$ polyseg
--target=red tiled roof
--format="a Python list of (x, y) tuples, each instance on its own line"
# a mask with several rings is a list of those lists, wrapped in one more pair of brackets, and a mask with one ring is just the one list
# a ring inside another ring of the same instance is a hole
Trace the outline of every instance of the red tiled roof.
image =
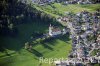
[(62, 31), (58, 28), (54, 28), (53, 27), (52, 32), (55, 32)]

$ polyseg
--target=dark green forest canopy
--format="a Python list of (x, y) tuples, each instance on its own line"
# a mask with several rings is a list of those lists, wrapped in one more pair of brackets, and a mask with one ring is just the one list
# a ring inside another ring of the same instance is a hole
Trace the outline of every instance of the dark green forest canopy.
[[(18, 29), (21, 29), (17, 26), (20, 25), (24, 25), (22, 24), (26, 25), (24, 24), (30, 24), (34, 22), (34, 24), (37, 23), (45, 24), (41, 26), (47, 25), (48, 27), (51, 22), (52, 25), (52, 23), (56, 25), (56, 23), (58, 24), (56, 21), (56, 19), (52, 17), (48, 14), (45, 13), (38, 10), (31, 6), (33, 5), (29, 4), (21, 3), (21, 1), (15, 0), (0, 0), (0, 11), (1, 9), (0, 14), (0, 36), (5, 37), (17, 38), (15, 37), (20, 36), (19, 34), (20, 32), (18, 31), (23, 31)], [(5, 47), (4, 43), (0, 43), (0, 47), (4, 46)], [(31, 31), (32, 29), (34, 34), (34, 30), (31, 28)], [(35, 28), (36, 28), (40, 26), (36, 26)], [(35, 35), (37, 34), (36, 32)], [(1, 40), (0, 42), (2, 42)], [(2, 39), (1, 37), (0, 38)]]
[(2, 34), (6, 35), (10, 33), (13, 34), (11, 32), (15, 33), (17, 30), (16, 25), (25, 23), (29, 22), (28, 23), (33, 21), (36, 22), (34, 21), (38, 22), (36, 21), (40, 22), (38, 21), (44, 22), (44, 23), (49, 21), (49, 22), (56, 19), (53, 18), (49, 15), (39, 11), (32, 7), (30, 6), (32, 5), (28, 4), (27, 5), (20, 2), (21, 1), (13, 0), (3, 0), (1, 1), (0, 2), (0, 7), (1, 5), (0, 11), (1, 9), (0, 14), (0, 34)]

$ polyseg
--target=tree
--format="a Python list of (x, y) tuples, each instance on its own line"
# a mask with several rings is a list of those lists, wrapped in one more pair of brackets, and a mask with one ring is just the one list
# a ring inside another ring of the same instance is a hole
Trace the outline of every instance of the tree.
[(100, 3), (100, 0), (90, 0), (91, 2), (96, 3)]
[(8, 26), (10, 30), (13, 30), (14, 26), (12, 23), (10, 24), (8, 25), (10, 26)]
[(30, 48), (29, 43), (30, 42), (26, 42), (25, 45), (25, 49), (29, 49)]
[(34, 46), (30, 45), (29, 47), (29, 51), (32, 51), (32, 47)]

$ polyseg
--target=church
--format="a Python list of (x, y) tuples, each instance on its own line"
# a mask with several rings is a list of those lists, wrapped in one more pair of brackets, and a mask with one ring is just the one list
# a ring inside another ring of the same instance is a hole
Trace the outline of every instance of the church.
[(66, 34), (67, 33), (66, 29), (61, 30), (59, 27), (53, 26), (50, 24), (49, 29), (49, 34), (50, 36), (54, 36), (62, 34)]

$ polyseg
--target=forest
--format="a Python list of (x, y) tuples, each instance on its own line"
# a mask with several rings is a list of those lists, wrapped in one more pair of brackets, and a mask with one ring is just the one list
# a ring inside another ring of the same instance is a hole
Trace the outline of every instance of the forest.
[(41, 22), (41, 23), (49, 25), (51, 23), (49, 22), (54, 22), (55, 20), (56, 19), (52, 17), (48, 14), (45, 14), (45, 13), (38, 10), (37, 11), (35, 7), (34, 9), (31, 5), (32, 4), (29, 4), (21, 3), (21, 1), (15, 0), (1, 0), (0, 3), (0, 8), (1, 6), (0, 11), (1, 9), (0, 14), (0, 36), (4, 36), (15, 37), (18, 35), (19, 31), (16, 26), (21, 24), (25, 24), (33, 22)]

